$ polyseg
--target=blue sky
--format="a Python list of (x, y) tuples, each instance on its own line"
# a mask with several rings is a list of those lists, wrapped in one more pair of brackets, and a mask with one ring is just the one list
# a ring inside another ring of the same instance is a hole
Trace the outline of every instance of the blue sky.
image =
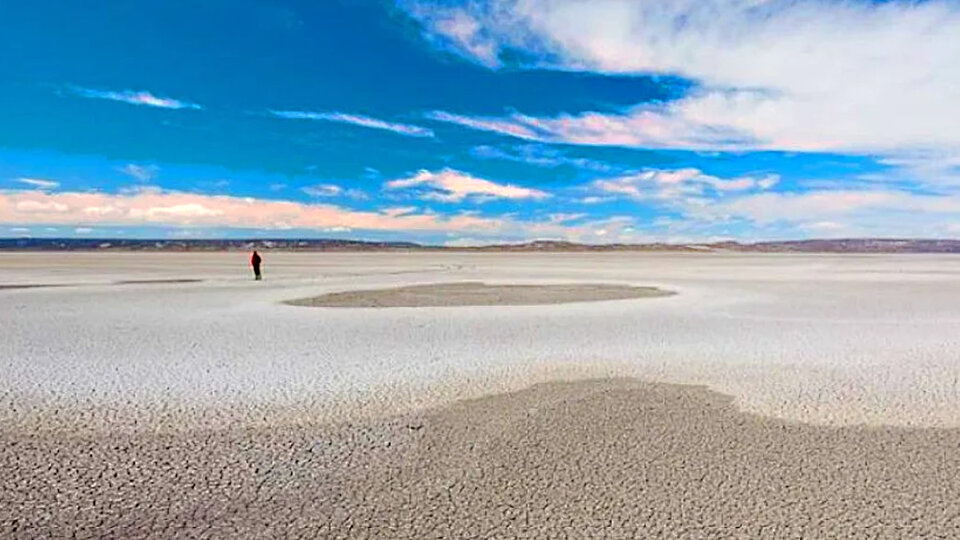
[(608, 0), (364, 1), (171, 1), (146, 5), (114, 1), (38, 1), (4, 7), (0, 31), (0, 236), (177, 237), (330, 237), (409, 240), (453, 245), (555, 238), (589, 243), (866, 236), (960, 237), (960, 7), (956, 2), (866, 2), (743, 0)]

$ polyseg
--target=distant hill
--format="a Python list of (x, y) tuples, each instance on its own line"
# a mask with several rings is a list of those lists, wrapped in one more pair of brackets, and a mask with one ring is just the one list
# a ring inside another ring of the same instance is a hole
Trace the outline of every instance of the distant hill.
[(139, 239), (100, 239), (0, 238), (0, 250), (11, 251), (185, 251), (198, 252), (262, 250), (302, 251), (429, 251), (504, 252), (603, 252), (626, 251), (677, 252), (810, 253), (960, 253), (960, 240), (946, 239), (820, 239), (748, 243), (730, 242), (675, 244), (660, 243), (640, 244), (611, 244), (595, 245), (543, 240), (519, 244), (505, 244), (471, 247), (446, 247), (425, 245), (409, 242), (374, 242), (332, 239), (162, 239), (155, 240)]
[(718, 250), (728, 246), (733, 251), (762, 252), (850, 253), (960, 253), (960, 240), (948, 239), (871, 239), (818, 239), (776, 242), (763, 242), (751, 244), (713, 244)]
[(515, 245), (494, 245), (467, 249), (474, 251), (522, 252), (545, 251), (577, 252), (584, 251), (658, 251), (693, 252), (827, 253), (960, 253), (960, 240), (926, 239), (811, 239), (813, 240), (777, 241), (750, 243), (731, 242), (675, 244), (658, 243), (642, 244), (621, 244), (589, 245), (558, 241), (538, 241)]

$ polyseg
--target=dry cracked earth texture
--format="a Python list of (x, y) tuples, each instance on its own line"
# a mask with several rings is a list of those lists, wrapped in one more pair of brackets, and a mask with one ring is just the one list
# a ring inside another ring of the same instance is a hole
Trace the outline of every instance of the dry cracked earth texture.
[(697, 387), (646, 384), (629, 379), (539, 385), (521, 392), (462, 402), (425, 412), (366, 423), (331, 426), (295, 426), (173, 433), (121, 433), (90, 435), (2, 433), (0, 453), (0, 537), (352, 538), (960, 538), (960, 430), (847, 427), (831, 428), (788, 423), (737, 412), (729, 398)]

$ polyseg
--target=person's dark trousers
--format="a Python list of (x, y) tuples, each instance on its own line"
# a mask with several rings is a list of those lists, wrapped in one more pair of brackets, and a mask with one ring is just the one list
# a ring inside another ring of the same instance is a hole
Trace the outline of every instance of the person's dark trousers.
[(259, 266), (255, 266), (254, 268), (255, 280), (261, 280), (262, 278), (261, 272)]

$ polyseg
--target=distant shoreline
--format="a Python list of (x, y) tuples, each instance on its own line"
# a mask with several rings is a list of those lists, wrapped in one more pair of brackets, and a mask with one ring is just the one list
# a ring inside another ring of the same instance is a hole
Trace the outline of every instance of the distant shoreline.
[(823, 239), (772, 241), (745, 243), (731, 241), (706, 243), (590, 244), (583, 244), (559, 241), (536, 241), (514, 244), (497, 244), (473, 246), (444, 246), (421, 244), (410, 242), (375, 242), (355, 240), (320, 239), (190, 239), (49, 238), (0, 238), (0, 251), (11, 252), (127, 251), (140, 252), (220, 252), (258, 249), (278, 251), (326, 252), (494, 252), (498, 253), (549, 252), (565, 253), (588, 252), (661, 252), (694, 253), (897, 253), (960, 254), (960, 239), (891, 239), (881, 238)]

